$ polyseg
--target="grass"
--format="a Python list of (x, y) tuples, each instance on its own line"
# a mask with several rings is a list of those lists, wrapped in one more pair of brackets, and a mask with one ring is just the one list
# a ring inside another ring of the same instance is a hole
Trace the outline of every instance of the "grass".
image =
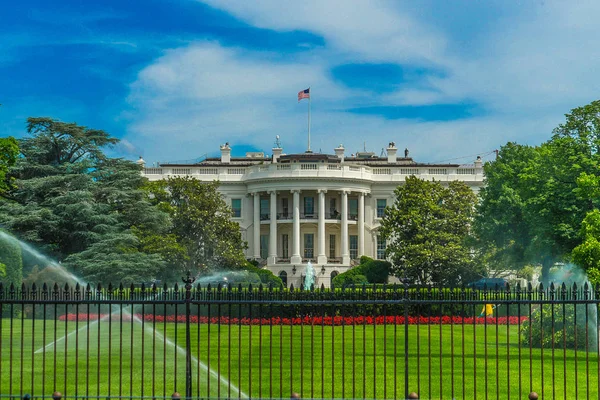
[[(555, 348), (542, 350), (519, 346), (518, 326), (409, 325), (407, 337), (403, 326), (279, 326), (191, 325), (193, 395), (207, 397), (288, 397), (291, 391), (301, 392), (303, 398), (402, 398), (405, 391), (405, 339), (408, 341), (408, 390), (418, 392), (421, 398), (479, 398), (486, 394), (491, 398), (525, 398), (531, 389), (547, 397), (568, 398), (598, 397), (598, 354)], [(87, 323), (46, 320), (45, 330), (43, 320), (1, 319), (0, 394), (17, 394), (50, 395), (55, 389), (67, 395), (112, 396), (168, 396), (175, 391), (185, 393), (185, 353), (174, 346), (185, 347), (185, 326), (181, 324), (122, 322), (118, 320)]]

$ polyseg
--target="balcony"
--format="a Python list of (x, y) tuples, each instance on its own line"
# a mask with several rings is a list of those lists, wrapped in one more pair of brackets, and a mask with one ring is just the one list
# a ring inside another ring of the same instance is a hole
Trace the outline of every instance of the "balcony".
[(191, 166), (184, 168), (173, 167), (166, 165), (160, 167), (144, 168), (143, 174), (151, 180), (163, 179), (169, 176), (190, 176), (203, 181), (209, 181), (218, 180), (222, 182), (245, 182), (269, 178), (275, 178), (286, 179), (290, 177), (298, 177), (348, 179), (364, 179), (376, 182), (404, 182), (406, 177), (411, 175), (420, 176), (426, 179), (434, 178), (438, 180), (448, 181), (457, 180), (483, 182), (483, 167), (473, 164), (450, 168), (446, 167), (412, 166), (400, 165), (392, 167), (384, 167), (344, 164), (323, 164), (303, 163), (301, 164), (263, 164), (246, 167), (214, 166)]
[(330, 264), (341, 264), (343, 260), (343, 258), (341, 257), (328, 257), (327, 259), (327, 263)]
[(278, 257), (276, 260), (276, 264), (290, 264), (290, 258)]
[(270, 214), (266, 213), (265, 214), (261, 213), (260, 216), (260, 220), (263, 221), (270, 220)]
[(283, 212), (281, 213), (277, 213), (277, 218), (278, 220), (293, 219), (293, 214), (290, 212)]
[(305, 212), (301, 213), (300, 214), (300, 218), (303, 219), (318, 219), (318, 213), (316, 212), (303, 213)]

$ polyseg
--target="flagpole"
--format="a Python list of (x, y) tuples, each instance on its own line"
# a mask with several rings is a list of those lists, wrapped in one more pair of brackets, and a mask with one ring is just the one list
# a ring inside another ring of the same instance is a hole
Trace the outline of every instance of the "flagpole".
[(311, 118), (310, 116), (311, 108), (311, 97), (310, 88), (309, 86), (308, 111), (308, 148), (307, 152), (311, 152), (310, 139)]

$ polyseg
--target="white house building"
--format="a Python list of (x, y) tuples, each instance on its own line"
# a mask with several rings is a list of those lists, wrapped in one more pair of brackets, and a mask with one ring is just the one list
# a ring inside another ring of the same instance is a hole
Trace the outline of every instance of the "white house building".
[(152, 181), (175, 176), (190, 176), (202, 181), (219, 181), (221, 192), (233, 211), (233, 220), (239, 223), (243, 237), (248, 243), (247, 258), (259, 260), (264, 266), (283, 279), (286, 284), (298, 287), (303, 281), (307, 263), (311, 262), (315, 271), (315, 285), (329, 287), (332, 278), (356, 264), (361, 255), (383, 259), (386, 245), (378, 236), (378, 230), (385, 207), (393, 202), (393, 190), (404, 183), (406, 177), (413, 175), (423, 179), (445, 182), (457, 180), (464, 182), (477, 192), (483, 184), (483, 172), (481, 158), (469, 165), (447, 164), (424, 164), (415, 162), (404, 149), (404, 158), (397, 155), (398, 149), (392, 141), (386, 149), (386, 154), (378, 157), (366, 151), (347, 156), (342, 145), (334, 149), (335, 155), (308, 152), (299, 154), (284, 154), (280, 145), (272, 149), (272, 156), (266, 156), (262, 153), (248, 153), (242, 158), (232, 158), (230, 144), (221, 145), (221, 158), (207, 158), (195, 163), (161, 164), (153, 168), (144, 168), (144, 175)]

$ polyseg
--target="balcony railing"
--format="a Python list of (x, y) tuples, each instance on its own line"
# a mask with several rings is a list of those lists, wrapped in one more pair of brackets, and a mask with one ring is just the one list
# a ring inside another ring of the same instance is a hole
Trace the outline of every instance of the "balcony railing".
[(473, 176), (475, 181), (483, 181), (483, 168), (474, 164), (465, 165), (451, 168), (447, 167), (424, 166), (416, 167), (398, 165), (397, 167), (384, 167), (344, 164), (330, 164), (303, 163), (287, 165), (279, 164), (266, 164), (243, 167), (222, 166), (218, 167), (212, 166), (201, 166), (177, 167), (165, 166), (144, 168), (144, 174), (152, 179), (163, 179), (162, 176), (176, 175), (180, 176), (185, 175), (193, 176), (201, 180), (238, 181), (244, 181), (248, 179), (262, 178), (264, 174), (283, 177), (290, 176), (315, 176), (343, 178), (345, 177), (353, 179), (357, 178), (370, 179), (377, 181), (385, 181), (389, 180), (401, 182), (409, 175), (448, 175), (450, 180), (455, 175), (461, 177), (455, 179), (460, 179), (466, 176)]
[(290, 258), (279, 257), (276, 259), (276, 263), (279, 264), (290, 264)]
[(327, 263), (332, 264), (341, 264), (343, 259), (341, 258), (343, 257), (328, 257), (327, 259)]
[(306, 213), (302, 212), (304, 213), (300, 213), (300, 218), (303, 219), (317, 219), (318, 217), (318, 213), (316, 212)]
[(293, 219), (293, 214), (290, 212), (284, 212), (280, 213), (277, 213), (277, 219)]
[(271, 219), (270, 218), (270, 214), (266, 213), (268, 214), (262, 214), (261, 212), (260, 216), (260, 220), (262, 221)]

